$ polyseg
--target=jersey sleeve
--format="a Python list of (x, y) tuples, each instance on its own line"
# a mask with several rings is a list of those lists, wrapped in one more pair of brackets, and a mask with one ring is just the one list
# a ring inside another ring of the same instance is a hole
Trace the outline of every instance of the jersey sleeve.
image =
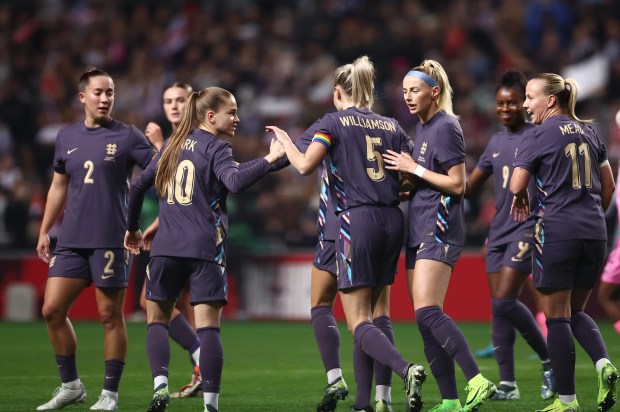
[(524, 135), (518, 148), (513, 165), (515, 167), (520, 167), (534, 174), (539, 164), (539, 156), (536, 149), (536, 133), (532, 131), (533, 132), (528, 132)]
[(463, 135), (460, 129), (452, 124), (444, 124), (437, 133), (438, 140), (436, 158), (440, 165), (446, 170), (455, 165), (465, 163), (465, 147)]
[(238, 193), (250, 186), (263, 176), (270, 171), (270, 164), (264, 158), (260, 158), (259, 161), (250, 161), (251, 165), (239, 167), (232, 155), (232, 149), (229, 143), (223, 142), (223, 144), (215, 151), (213, 160), (214, 172), (218, 180), (223, 183), (230, 192), (234, 193)]
[(155, 179), (157, 168), (157, 164), (159, 160), (159, 154), (157, 156), (138, 177), (132, 184), (131, 186), (128, 210), (128, 231), (136, 231), (140, 226), (140, 219), (141, 211), (145, 195), (147, 191), (153, 184)]
[(59, 131), (56, 139), (54, 157), (53, 165), (54, 171), (60, 174), (66, 174), (65, 167), (65, 162), (66, 160), (62, 153), (64, 153), (63, 148), (62, 130)]
[(145, 136), (134, 126), (130, 126), (130, 132), (131, 152), (131, 156), (137, 165), (143, 169), (145, 169), (153, 157), (157, 152), (149, 143)]
[(494, 143), (494, 138), (492, 137), (479, 159), (478, 163), (476, 167), (482, 171), (487, 174), (492, 174), (493, 172), (492, 155)]

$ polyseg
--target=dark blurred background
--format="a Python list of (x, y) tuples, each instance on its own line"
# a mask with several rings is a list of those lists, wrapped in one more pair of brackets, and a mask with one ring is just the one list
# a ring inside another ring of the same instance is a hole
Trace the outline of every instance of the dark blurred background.
[[(577, 112), (581, 118), (596, 118), (595, 126), (606, 146), (615, 172), (620, 154), (620, 142), (614, 117), (620, 106), (620, 2), (616, 0), (367, 0), (346, 0), (62, 1), (3, 0), (0, 6), (0, 248), (5, 255), (34, 250), (51, 176), (55, 136), (62, 126), (83, 120), (83, 110), (77, 98), (77, 80), (88, 64), (109, 71), (116, 83), (116, 100), (112, 116), (143, 130), (148, 121), (157, 121), (168, 134), (170, 129), (162, 112), (161, 96), (164, 86), (176, 80), (190, 83), (196, 89), (216, 85), (230, 90), (238, 99), (241, 123), (232, 142), (236, 158), (241, 162), (266, 154), (269, 140), (264, 131), (265, 124), (278, 124), (295, 137), (332, 106), (332, 76), (334, 68), (366, 53), (376, 65), (377, 112), (396, 118), (407, 131), (412, 130), (416, 119), (410, 115), (402, 99), (401, 82), (406, 71), (426, 58), (437, 59), (446, 69), (453, 87), (455, 112), (461, 117), (468, 152), (467, 167), (471, 172), (491, 135), (502, 127), (495, 118), (493, 91), (504, 70), (517, 68), (529, 75), (549, 71), (576, 78), (582, 87)], [(281, 252), (315, 247), (316, 179), (303, 177), (289, 168), (266, 177), (248, 191), (230, 198), (230, 247), (259, 252)], [(480, 248), (495, 210), (491, 184), (467, 204), (467, 247)]]

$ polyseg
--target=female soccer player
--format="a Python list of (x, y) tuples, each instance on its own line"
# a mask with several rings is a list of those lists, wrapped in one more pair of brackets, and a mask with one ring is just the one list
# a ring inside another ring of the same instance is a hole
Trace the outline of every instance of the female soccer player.
[(142, 173), (132, 188), (129, 207), (128, 230), (125, 236), (125, 247), (136, 255), (143, 239), (139, 230), (139, 216), (145, 192), (154, 183), (160, 202), (158, 235), (153, 240), (146, 291), (148, 324), (146, 348), (154, 383), (154, 393), (148, 411), (164, 411), (169, 402), (168, 379), (168, 367), (170, 358), (169, 325), (173, 309), (181, 291), (188, 282), (201, 349), (200, 363), (205, 411), (217, 411), (223, 363), (223, 349), (220, 337), (220, 318), (227, 296), (225, 245), (227, 229), (226, 199), (229, 191), (236, 193), (251, 185), (270, 170), (270, 164), (285, 154), (281, 144), (273, 141), (269, 155), (239, 166), (232, 156), (231, 145), (219, 138), (233, 135), (239, 121), (235, 97), (225, 89), (210, 87), (190, 95), (181, 123), (165, 145), (161, 156)]
[[(541, 388), (542, 399), (549, 399), (555, 395), (555, 388), (545, 340), (530, 310), (518, 299), (531, 271), (531, 252), (530, 247), (533, 224), (515, 222), (509, 214), (512, 197), (509, 186), (515, 152), (524, 134), (534, 126), (526, 121), (523, 105), (527, 80), (521, 72), (509, 71), (502, 78), (496, 89), (496, 113), (499, 120), (507, 129), (492, 136), (476, 167), (467, 181), (466, 197), (480, 188), (490, 175), (494, 175), (494, 184), (496, 203), (496, 211), (490, 229), (486, 251), (486, 268), (492, 299), (492, 334), (495, 357), (499, 366), (500, 382), (493, 400), (513, 400), (521, 398), (516, 384), (514, 358), (515, 327), (541, 359), (543, 372), (543, 382)], [(532, 180), (530, 184), (530, 191), (536, 190)]]
[(511, 213), (519, 222), (525, 220), (529, 213), (529, 196), (527, 188), (531, 176), (535, 176), (537, 192), (536, 206), (533, 211), (535, 247), (533, 254), (533, 274), (547, 320), (549, 354), (556, 379), (559, 398), (542, 411), (579, 411), (574, 378), (575, 352), (573, 337), (578, 341), (594, 362), (599, 382), (598, 411), (608, 411), (616, 401), (615, 390), (619, 372), (610, 362), (605, 344), (595, 322), (583, 311), (604, 264), (607, 238), (604, 214), (612, 199), (615, 186), (605, 147), (592, 127), (587, 125), (592, 121), (579, 119), (575, 113), (578, 89), (576, 81), (551, 73), (544, 73), (536, 76), (527, 83), (524, 106), (536, 127), (526, 134), (519, 147), (509, 189), (515, 195)]
[[(319, 208), (317, 220), (319, 242), (316, 247), (311, 274), (311, 319), (313, 331), (326, 373), (328, 382), (322, 398), (317, 407), (317, 412), (334, 412), (338, 401), (347, 398), (349, 391), (342, 374), (340, 359), (340, 336), (334, 315), (333, 306), (338, 292), (335, 242), (338, 232), (338, 221), (335, 211), (337, 207), (329, 189), (329, 156), (318, 165), (319, 187)], [(375, 361), (374, 371), (375, 381), (375, 412), (391, 412), (391, 393), (392, 369)], [(394, 345), (395, 341), (389, 315), (390, 293), (391, 286), (387, 285), (377, 302), (373, 314), (373, 324), (383, 332)], [(295, 142), (295, 146), (304, 153), (312, 142), (315, 130), (319, 122), (317, 121), (304, 132)], [(276, 170), (290, 164), (285, 156), (277, 165)]]
[[(620, 239), (617, 239), (615, 245), (606, 262), (600, 281), (598, 288), (598, 299), (607, 316), (612, 322), (616, 332), (620, 334), (620, 305), (617, 298), (620, 294)], [(620, 190), (615, 192), (618, 217), (618, 222), (620, 223), (620, 196)]]
[(304, 154), (297, 149), (286, 132), (274, 126), (267, 126), (283, 144), (289, 161), (302, 174), (308, 174), (315, 170), (324, 159), (328, 159), (329, 187), (330, 195), (335, 196), (338, 225), (338, 234), (335, 240), (338, 274), (337, 283), (349, 330), (354, 336), (354, 369), (357, 385), (357, 395), (353, 410), (372, 411), (370, 404), (373, 368), (375, 360), (389, 367), (405, 381), (408, 411), (420, 411), (422, 406), (421, 387), (427, 374), (422, 366), (413, 365), (404, 359), (383, 332), (372, 323), (371, 317), (375, 306), (386, 286), (393, 283), (403, 235), (403, 215), (398, 207), (400, 184), (398, 174), (385, 170), (381, 155), (386, 149), (409, 150), (410, 140), (395, 120), (380, 116), (371, 110), (374, 97), (374, 67), (365, 55), (352, 63), (337, 68), (335, 72), (333, 99), (337, 112), (327, 114), (316, 123), (312, 142)]
[[(138, 130), (111, 118), (115, 92), (113, 79), (104, 71), (89, 67), (81, 76), (79, 82), (79, 98), (85, 109), (84, 122), (65, 127), (58, 134), (55, 147), (54, 173), (41, 226), (37, 248), (39, 258), (50, 265), (42, 312), (54, 351), (62, 383), (49, 402), (38, 406), (38, 410), (60, 409), (70, 404), (85, 402), (86, 392), (78, 376), (76, 363), (77, 339), (68, 315), (69, 309), (83, 290), (93, 282), (96, 288), (96, 303), (104, 331), (105, 380), (100, 398), (90, 409), (95, 410), (117, 410), (118, 390), (127, 349), (127, 337), (123, 312), (124, 299), (128, 282), (128, 255), (122, 245), (126, 222), (126, 206), (129, 179), (134, 165), (145, 168), (156, 152)], [(67, 200), (56, 249), (50, 253), (49, 232)]]
[[(194, 320), (193, 309), (189, 303), (188, 290), (184, 289), (177, 305), (173, 310), (169, 330), (170, 337), (188, 352), (193, 370), (191, 380), (177, 392), (172, 393), (170, 397), (190, 397), (199, 396), (201, 391), (201, 379), (199, 366), (200, 352), (200, 342), (194, 328)], [(162, 97), (163, 108), (167, 120), (171, 123), (173, 133), (180, 123), (188, 99), (193, 90), (191, 86), (182, 82), (175, 82), (165, 88)], [(143, 235), (144, 246), (143, 251), (135, 260), (141, 264), (135, 269), (144, 272), (148, 263), (150, 246), (159, 226), (159, 220), (157, 217), (146, 230)], [(152, 121), (146, 125), (145, 134), (148, 138), (152, 136), (162, 141), (164, 140), (161, 127)], [(144, 277), (140, 297), (140, 305), (146, 312), (146, 277)], [(183, 309), (183, 313), (178, 308)]]
[(384, 155), (388, 169), (413, 174), (418, 177), (417, 189), (409, 204), (409, 232), (406, 255), (408, 285), (414, 305), (418, 327), (423, 339), (426, 357), (439, 386), (443, 402), (431, 410), (444, 412), (461, 410), (456, 383), (454, 361), (458, 363), (468, 380), (467, 397), (463, 411), (475, 410), (496, 392), (495, 386), (482, 376), (463, 334), (451, 318), (444, 313), (442, 309), (452, 270), (462, 250), (464, 239), (463, 197), (465, 190), (465, 144), (460, 125), (452, 110), (451, 87), (443, 67), (436, 61), (427, 60), (407, 73), (403, 81), (404, 98), (411, 114), (417, 115), (420, 120), (415, 129), (416, 141), (412, 157), (408, 152), (389, 150)]

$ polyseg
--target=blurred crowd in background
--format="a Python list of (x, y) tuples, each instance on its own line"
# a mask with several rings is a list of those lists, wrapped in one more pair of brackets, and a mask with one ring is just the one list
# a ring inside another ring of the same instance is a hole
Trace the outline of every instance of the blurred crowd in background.
[[(595, 127), (606, 146), (615, 171), (620, 153), (620, 141), (614, 117), (620, 106), (620, 2), (616, 0), (182, 0), (117, 1), (101, 0), (3, 0), (0, 6), (0, 249), (13, 251), (34, 249), (51, 177), (55, 138), (60, 127), (83, 120), (83, 109), (77, 97), (77, 81), (87, 65), (108, 71), (115, 80), (116, 98), (112, 116), (143, 130), (149, 121), (156, 121), (168, 134), (171, 130), (162, 112), (161, 96), (164, 86), (175, 81), (185, 81), (197, 89), (216, 85), (230, 90), (237, 98), (241, 122), (231, 143), (238, 162), (267, 154), (270, 139), (263, 127), (268, 124), (280, 125), (294, 138), (325, 112), (332, 111), (333, 69), (367, 54), (376, 66), (376, 112), (396, 118), (407, 131), (412, 131), (417, 117), (410, 116), (402, 97), (402, 79), (408, 70), (426, 58), (436, 59), (446, 68), (454, 91), (455, 112), (460, 116), (467, 147), (467, 167), (471, 172), (491, 135), (502, 128), (495, 117), (495, 87), (504, 70), (519, 69), (528, 75), (549, 71), (576, 78), (582, 87), (577, 113), (582, 118), (596, 118)], [(316, 241), (317, 181), (288, 168), (265, 178), (244, 193), (229, 197), (230, 226), (229, 246), (263, 252), (313, 247)], [(468, 247), (481, 247), (495, 209), (492, 189), (490, 185), (467, 203)]]

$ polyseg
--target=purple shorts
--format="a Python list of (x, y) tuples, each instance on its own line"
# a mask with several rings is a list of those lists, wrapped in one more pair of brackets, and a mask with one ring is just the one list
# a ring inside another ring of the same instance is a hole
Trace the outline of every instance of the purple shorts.
[(193, 305), (205, 302), (222, 301), (227, 302), (227, 279), (225, 267), (210, 261), (180, 257), (155, 256), (150, 258), (147, 270), (146, 299), (154, 301), (177, 301), (183, 288), (189, 283), (190, 297), (190, 303)]
[(606, 255), (606, 241), (594, 240), (569, 240), (564, 241), (533, 245), (533, 264), (534, 284), (536, 288), (565, 289), (593, 289), (602, 271)]
[(532, 245), (525, 242), (512, 242), (510, 243), (489, 247), (488, 247), (485, 260), (487, 274), (500, 272), (502, 266), (512, 268), (526, 274), (531, 273), (532, 269), (531, 251)]
[(48, 277), (58, 277), (80, 279), (85, 280), (99, 288), (109, 287), (122, 288), (126, 288), (128, 284), (130, 261), (130, 255), (128, 251), (123, 248), (111, 249), (89, 249), (67, 248), (57, 246), (54, 251), (49, 266)]
[(605, 265), (601, 278), (601, 281), (608, 283), (616, 284), (620, 284), (620, 238), (616, 243), (614, 249), (610, 254)]
[(424, 242), (416, 247), (407, 247), (406, 252), (406, 268), (411, 269), (415, 268), (415, 264), (417, 260), (424, 259), (437, 261), (445, 263), (454, 268), (455, 265), (462, 252), (463, 247), (436, 242)]
[(347, 289), (355, 287), (374, 287), (393, 284), (403, 239), (404, 218), (401, 210), (397, 207), (360, 206), (349, 210), (340, 214), (338, 219), (339, 225), (338, 237), (335, 244), (337, 252), (336, 258), (337, 262), (338, 289)]
[(318, 241), (315, 251), (315, 256), (313, 264), (316, 268), (330, 273), (334, 275), (334, 277), (337, 272), (336, 257), (336, 252), (335, 241), (326, 240)]

